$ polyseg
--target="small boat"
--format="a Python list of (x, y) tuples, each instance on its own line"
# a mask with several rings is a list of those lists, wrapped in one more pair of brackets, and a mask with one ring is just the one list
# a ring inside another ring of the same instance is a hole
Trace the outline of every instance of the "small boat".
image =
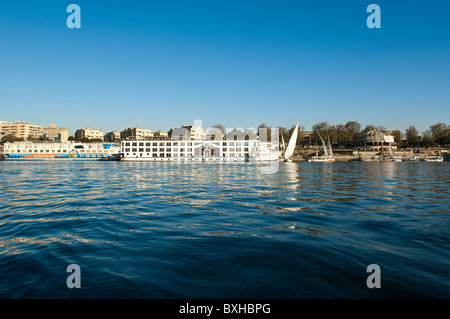
[(415, 161), (413, 162), (417, 161), (420, 161), (420, 158), (417, 156), (412, 156), (408, 158), (407, 161)]
[(308, 161), (309, 162), (334, 162), (335, 160), (332, 149), (328, 133), (327, 132), (328, 138), (328, 146), (322, 138), (318, 131), (316, 130), (317, 133), (321, 140), (324, 155), (320, 156), (318, 155), (318, 151), (316, 151), (316, 156), (312, 156)]
[(443, 162), (443, 156), (437, 155), (433, 156), (428, 156), (424, 157), (424, 159), (422, 160), (429, 162)]

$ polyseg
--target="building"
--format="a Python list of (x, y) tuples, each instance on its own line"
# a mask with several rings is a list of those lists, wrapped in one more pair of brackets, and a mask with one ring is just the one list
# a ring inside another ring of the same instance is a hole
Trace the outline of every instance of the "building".
[(163, 132), (159, 130), (160, 131), (154, 132), (154, 137), (165, 138), (167, 139), (169, 136), (168, 132)]
[(0, 138), (1, 138), (5, 135), (3, 130), (3, 126), (10, 123), (6, 122), (7, 121), (0, 121)]
[(386, 150), (390, 148), (396, 150), (398, 145), (395, 144), (394, 137), (388, 132), (377, 131), (376, 129), (367, 132), (361, 136), (355, 138), (355, 145), (354, 149), (361, 151), (381, 151)]
[(182, 139), (201, 140), (205, 140), (207, 135), (206, 130), (199, 126), (184, 125), (180, 128), (171, 128), (168, 133), (168, 137), (172, 139)]
[(67, 128), (57, 128), (57, 127), (54, 123), (50, 123), (49, 127), (43, 128), (43, 139), (47, 141), (63, 142), (67, 142), (68, 141), (69, 133), (69, 129)]
[(105, 141), (112, 142), (119, 141), (121, 137), (121, 133), (118, 131), (113, 131), (105, 134)]
[(75, 136), (76, 140), (81, 141), (85, 139), (89, 139), (90, 140), (95, 139), (104, 140), (104, 133), (102, 129), (98, 130), (89, 128), (81, 128), (83, 129), (79, 129), (75, 132)]
[(27, 123), (17, 121), (13, 123), (5, 122), (0, 122), (1, 126), (0, 132), (1, 131), (1, 136), (12, 135), (18, 138), (23, 138), (24, 140), (32, 138), (42, 138), (43, 134), (43, 126), (34, 125)]
[(154, 135), (154, 131), (151, 129), (147, 129), (141, 128), (138, 126), (134, 127), (131, 127), (124, 130), (120, 133), (120, 136), (122, 140), (142, 140), (152, 138)]

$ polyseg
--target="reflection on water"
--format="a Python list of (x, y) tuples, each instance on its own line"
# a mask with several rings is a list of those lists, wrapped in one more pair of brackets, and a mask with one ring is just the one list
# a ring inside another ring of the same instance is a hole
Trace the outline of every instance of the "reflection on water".
[[(0, 297), (99, 298), (274, 298), (449, 297), (449, 195), (448, 186), (449, 168), (447, 163), (398, 163), (394, 162), (330, 163), (280, 163), (277, 174), (263, 174), (260, 165), (251, 163), (133, 163), (108, 162), (14, 163), (1, 162), (0, 217)], [(70, 263), (78, 263), (83, 270), (84, 286), (78, 292), (64, 290), (65, 268)], [(378, 263), (385, 273), (382, 291), (367, 290), (365, 267), (372, 263)]]

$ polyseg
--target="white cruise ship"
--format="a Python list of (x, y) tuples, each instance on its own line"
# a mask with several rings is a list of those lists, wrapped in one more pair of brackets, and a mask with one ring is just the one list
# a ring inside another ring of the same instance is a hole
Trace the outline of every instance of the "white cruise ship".
[(155, 140), (133, 141), (121, 141), (121, 161), (170, 161), (193, 162), (256, 162), (277, 161), (279, 157), (279, 153), (275, 145), (269, 142), (262, 142), (257, 139), (250, 140)]
[(86, 143), (68, 142), (64, 143), (52, 142), (42, 142), (38, 143), (28, 142), (16, 142), (12, 143), (4, 143), (4, 160), (27, 161), (87, 161), (110, 160), (119, 160), (120, 147), (118, 144), (106, 143)]

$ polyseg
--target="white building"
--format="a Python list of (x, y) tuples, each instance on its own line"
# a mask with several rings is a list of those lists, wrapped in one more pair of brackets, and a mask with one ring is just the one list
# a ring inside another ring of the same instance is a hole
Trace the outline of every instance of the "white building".
[(85, 128), (81, 128), (83, 129), (78, 129), (75, 133), (75, 138), (79, 141), (83, 140), (84, 139), (99, 139), (103, 141), (104, 139), (104, 133), (102, 129), (98, 130), (97, 129)]

